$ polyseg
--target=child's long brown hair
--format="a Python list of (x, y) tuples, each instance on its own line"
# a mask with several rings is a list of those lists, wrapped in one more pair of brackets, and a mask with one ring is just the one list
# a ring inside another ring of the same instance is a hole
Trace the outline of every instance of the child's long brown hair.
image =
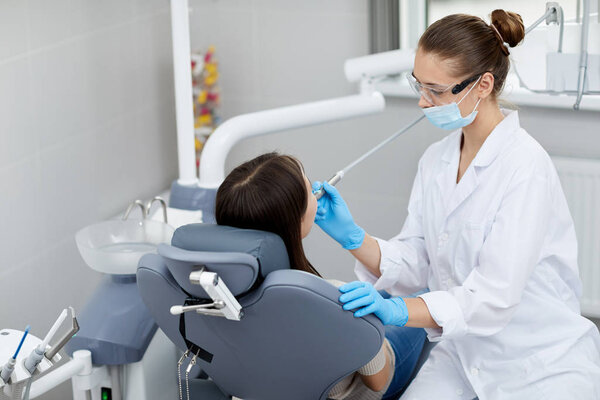
[(301, 232), (301, 220), (307, 208), (307, 191), (302, 168), (300, 162), (291, 156), (283, 155), (274, 152), (261, 155), (235, 168), (225, 179), (217, 191), (215, 216), (218, 224), (248, 229), (254, 229), (272, 232), (280, 236), (286, 245), (291, 267), (321, 276), (310, 263), (307, 259), (303, 250)]

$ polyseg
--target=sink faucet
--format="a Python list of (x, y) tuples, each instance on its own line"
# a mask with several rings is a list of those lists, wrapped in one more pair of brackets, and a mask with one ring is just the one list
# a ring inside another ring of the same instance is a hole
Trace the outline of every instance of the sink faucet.
[(145, 219), (147, 215), (147, 209), (146, 207), (141, 200), (136, 200), (130, 204), (126, 210), (122, 218), (122, 220), (126, 220), (133, 209), (136, 205), (140, 207), (141, 209), (142, 215), (142, 219)]
[(168, 223), (167, 214), (167, 207), (166, 203), (164, 199), (158, 196), (156, 196), (151, 200), (147, 203), (146, 210), (146, 215), (150, 214), (150, 210), (155, 201), (158, 201), (161, 205), (163, 213), (163, 218), (165, 223)]

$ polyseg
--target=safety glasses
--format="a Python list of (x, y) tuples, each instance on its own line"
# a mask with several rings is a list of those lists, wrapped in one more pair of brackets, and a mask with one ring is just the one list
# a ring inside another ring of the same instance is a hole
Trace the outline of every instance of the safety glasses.
[(418, 81), (412, 73), (406, 77), (412, 90), (420, 97), (423, 96), (430, 104), (439, 105), (450, 103), (452, 98), (450, 94), (455, 95), (461, 92), (471, 83), (477, 80), (482, 74), (478, 74), (467, 79), (458, 84), (442, 85), (423, 84)]

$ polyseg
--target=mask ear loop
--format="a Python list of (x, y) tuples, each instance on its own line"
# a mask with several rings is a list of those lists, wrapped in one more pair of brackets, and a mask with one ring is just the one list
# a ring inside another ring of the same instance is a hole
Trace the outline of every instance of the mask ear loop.
[[(461, 103), (468, 95), (478, 83), (480, 80), (482, 76), (482, 74), (475, 82), (473, 85), (461, 99), (456, 103), (457, 105)], [(477, 104), (478, 105), (481, 99), (480, 98)]]
[[(461, 99), (457, 104), (456, 102), (457, 106), (463, 101), (462, 100), (468, 96), (468, 95), (478, 83), (480, 80), (482, 76), (482, 74), (475, 82), (473, 85)], [(481, 98), (479, 98), (472, 111), (470, 114), (472, 114), (477, 108), (481, 100)]]
[(474, 108), (472, 112), (474, 112), (477, 108), (477, 107), (481, 100), (481, 99), (480, 97), (474, 107)]

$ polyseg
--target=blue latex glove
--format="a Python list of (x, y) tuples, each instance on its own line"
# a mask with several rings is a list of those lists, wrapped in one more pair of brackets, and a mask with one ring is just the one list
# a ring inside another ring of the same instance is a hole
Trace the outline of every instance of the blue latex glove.
[(339, 291), (343, 293), (339, 298), (340, 302), (344, 303), (343, 310), (350, 310), (359, 309), (353, 313), (355, 317), (361, 317), (373, 313), (381, 320), (384, 325), (389, 325), (404, 326), (408, 320), (408, 312), (407, 307), (404, 301), (401, 297), (396, 297), (388, 299), (384, 299), (374, 287), (368, 282), (353, 281), (340, 287)]
[(321, 183), (317, 181), (312, 184), (313, 191), (319, 190), (322, 186), (324, 189), (324, 194), (318, 201), (318, 207), (314, 222), (324, 231), (341, 245), (345, 249), (349, 250), (358, 248), (362, 245), (365, 235), (365, 231), (355, 223), (345, 202), (337, 190), (327, 182)]

